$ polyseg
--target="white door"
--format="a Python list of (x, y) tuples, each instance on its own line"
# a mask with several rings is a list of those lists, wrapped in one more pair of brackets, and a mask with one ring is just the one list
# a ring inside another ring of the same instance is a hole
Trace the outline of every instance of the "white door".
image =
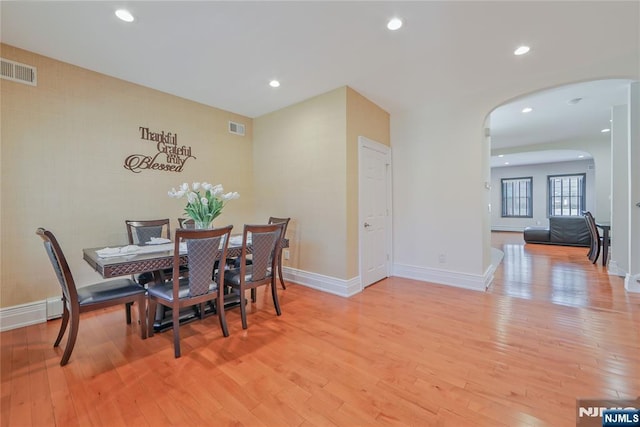
[(359, 215), (360, 275), (363, 288), (389, 276), (391, 231), (391, 171), (390, 148), (363, 137), (359, 137)]

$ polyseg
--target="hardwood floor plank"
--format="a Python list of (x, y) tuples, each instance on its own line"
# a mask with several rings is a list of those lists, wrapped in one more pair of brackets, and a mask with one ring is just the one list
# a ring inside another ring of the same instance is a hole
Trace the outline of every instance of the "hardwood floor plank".
[(83, 315), (77, 344), (67, 367), (58, 366), (67, 337), (57, 349), (52, 348), (61, 320), (0, 333), (0, 427), (23, 426), (214, 425), (227, 426), (517, 426), (575, 426), (577, 398), (634, 398), (640, 394), (640, 294), (625, 293), (622, 278), (608, 275), (605, 269), (588, 261), (585, 249), (524, 244), (520, 233), (493, 233), (493, 245), (506, 253), (489, 290), (481, 292), (393, 277), (382, 281), (347, 299), (290, 283), (286, 290), (278, 289), (283, 315), (276, 317), (269, 293), (260, 289), (256, 303), (248, 304), (249, 330), (242, 330), (237, 308), (226, 312), (230, 336), (224, 339), (215, 315), (181, 326), (182, 357), (174, 360), (171, 330), (141, 341), (135, 309), (133, 325), (126, 325), (122, 306)]

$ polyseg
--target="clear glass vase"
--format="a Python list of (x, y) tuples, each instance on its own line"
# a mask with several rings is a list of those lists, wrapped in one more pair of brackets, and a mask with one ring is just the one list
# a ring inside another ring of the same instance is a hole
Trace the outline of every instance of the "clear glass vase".
[(194, 228), (197, 229), (211, 229), (212, 227), (212, 221), (200, 221), (194, 220)]

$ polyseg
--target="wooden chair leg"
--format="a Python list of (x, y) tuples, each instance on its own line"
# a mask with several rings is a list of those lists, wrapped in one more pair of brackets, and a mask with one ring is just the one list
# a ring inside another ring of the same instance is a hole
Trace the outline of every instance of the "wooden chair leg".
[(277, 315), (279, 316), (281, 315), (281, 311), (278, 298), (276, 282), (274, 277), (271, 282), (271, 288), (273, 300)]
[(66, 301), (63, 300), (63, 309), (62, 320), (60, 328), (59, 333), (54, 343), (54, 347), (58, 347), (60, 343), (62, 338), (63, 337), (67, 327), (69, 319), (69, 312), (66, 306)]
[(172, 309), (172, 319), (173, 323), (172, 325), (174, 341), (174, 354), (175, 358), (179, 358), (181, 355), (180, 345), (179, 326), (179, 322), (180, 308), (175, 303)]
[(153, 298), (149, 298), (148, 302), (147, 313), (147, 337), (154, 337), (154, 326), (157, 303)]
[(126, 318), (126, 322), (127, 324), (131, 324), (131, 307), (133, 304), (133, 302), (129, 302), (125, 304)]
[(250, 292), (251, 298), (251, 300), (254, 304), (257, 300), (257, 292), (256, 288), (251, 288)]
[(286, 287), (283, 276), (282, 265), (282, 250), (278, 258), (278, 266), (277, 264), (278, 271), (278, 275), (282, 289), (286, 289)]
[(246, 304), (245, 289), (241, 287), (240, 290), (240, 305), (241, 315), (242, 325), (243, 329), (247, 329), (246, 308)]
[(223, 335), (224, 337), (228, 337), (229, 335), (226, 319), (226, 316), (224, 306), (224, 301), (222, 296), (215, 301), (216, 303), (216, 309), (218, 316)]
[(148, 322), (146, 314), (146, 306), (145, 302), (146, 298), (144, 294), (141, 294), (138, 298), (138, 312), (139, 322), (141, 330), (141, 337), (143, 340), (147, 338), (147, 324)]
[(77, 337), (79, 326), (79, 312), (75, 316), (70, 314), (71, 320), (70, 331), (64, 353), (59, 366), (63, 366), (67, 364), (72, 352), (74, 348)]

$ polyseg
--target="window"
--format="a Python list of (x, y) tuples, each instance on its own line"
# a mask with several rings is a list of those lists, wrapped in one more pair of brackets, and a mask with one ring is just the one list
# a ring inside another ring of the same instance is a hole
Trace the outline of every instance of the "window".
[(549, 216), (580, 216), (585, 209), (585, 174), (575, 174), (571, 175), (564, 175), (548, 176)]
[(502, 217), (521, 217), (532, 218), (532, 177), (523, 177), (519, 178), (501, 179), (502, 197)]

